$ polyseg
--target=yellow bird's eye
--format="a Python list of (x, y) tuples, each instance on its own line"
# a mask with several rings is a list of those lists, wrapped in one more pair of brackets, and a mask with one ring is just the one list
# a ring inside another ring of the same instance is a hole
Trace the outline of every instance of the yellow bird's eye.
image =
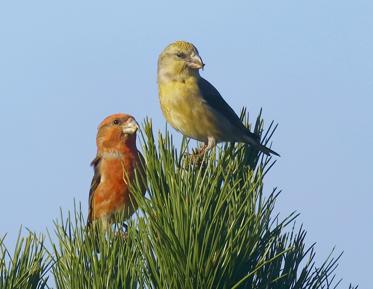
[(182, 52), (178, 52), (177, 54), (176, 52), (177, 57), (181, 58), (185, 58), (186, 56), (186, 54)]
[(120, 123), (121, 122), (117, 119), (116, 119), (112, 122), (114, 126), (115, 125), (119, 125)]

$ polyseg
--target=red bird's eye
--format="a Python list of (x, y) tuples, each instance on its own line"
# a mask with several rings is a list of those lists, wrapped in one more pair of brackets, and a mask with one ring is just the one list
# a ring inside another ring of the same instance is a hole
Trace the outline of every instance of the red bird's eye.
[(113, 122), (114, 125), (119, 125), (120, 123), (121, 122), (117, 119), (116, 118)]

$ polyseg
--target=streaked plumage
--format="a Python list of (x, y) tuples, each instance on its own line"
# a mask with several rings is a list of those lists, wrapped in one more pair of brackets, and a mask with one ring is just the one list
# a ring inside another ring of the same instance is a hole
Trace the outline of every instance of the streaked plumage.
[[(129, 183), (133, 181), (135, 176), (135, 169), (145, 181), (144, 160), (141, 154), (136, 147), (136, 133), (138, 126), (135, 120), (132, 116), (120, 113), (109, 116), (99, 125), (96, 141), (97, 147), (97, 153), (96, 157), (91, 164), (94, 168), (94, 176), (91, 185), (89, 196), (89, 202), (88, 225), (95, 220), (100, 219), (106, 224), (111, 222), (115, 212), (124, 212), (124, 218), (129, 218), (136, 209), (136, 205), (129, 189)], [(142, 190), (145, 193), (146, 188), (144, 183)]]
[(184, 41), (177, 41), (166, 47), (160, 55), (158, 61), (158, 83), (160, 102), (162, 111), (166, 119), (173, 127), (184, 135), (205, 143), (203, 152), (213, 147), (219, 142), (244, 142), (249, 144), (266, 154), (278, 154), (270, 149), (260, 144), (259, 138), (245, 127), (235, 112), (222, 97), (215, 87), (199, 75), (199, 69), (205, 67), (196, 47), (192, 44)]

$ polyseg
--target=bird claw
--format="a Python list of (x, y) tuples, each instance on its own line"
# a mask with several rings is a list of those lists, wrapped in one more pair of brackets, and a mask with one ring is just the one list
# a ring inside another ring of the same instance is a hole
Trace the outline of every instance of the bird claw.
[(186, 161), (187, 165), (192, 165), (198, 167), (205, 166), (205, 163), (204, 156), (206, 152), (206, 145), (204, 145), (199, 148), (197, 148), (193, 149), (191, 154), (188, 153), (184, 154), (186, 158)]
[(118, 231), (120, 232), (116, 232), (115, 235), (115, 236), (120, 238), (124, 240), (127, 240), (128, 239), (128, 235), (127, 231)]
[(126, 240), (128, 239), (128, 225), (124, 222), (122, 223), (123, 229), (124, 230), (122, 230), (118, 228), (119, 229), (116, 233), (115, 231), (115, 236), (123, 239)]

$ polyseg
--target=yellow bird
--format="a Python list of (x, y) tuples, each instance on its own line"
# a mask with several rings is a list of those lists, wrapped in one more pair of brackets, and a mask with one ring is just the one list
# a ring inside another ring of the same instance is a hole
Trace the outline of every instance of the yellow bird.
[(161, 109), (168, 123), (185, 136), (201, 141), (205, 144), (199, 153), (202, 154), (213, 147), (220, 142), (243, 142), (252, 145), (267, 155), (273, 154), (279, 156), (277, 153), (261, 144), (259, 138), (256, 134), (250, 132), (243, 124), (238, 116), (222, 97), (216, 88), (206, 80), (200, 76), (199, 71), (205, 65), (200, 57), (197, 49), (193, 44), (183, 41), (176, 41), (166, 47), (160, 55), (158, 61), (158, 85)]

